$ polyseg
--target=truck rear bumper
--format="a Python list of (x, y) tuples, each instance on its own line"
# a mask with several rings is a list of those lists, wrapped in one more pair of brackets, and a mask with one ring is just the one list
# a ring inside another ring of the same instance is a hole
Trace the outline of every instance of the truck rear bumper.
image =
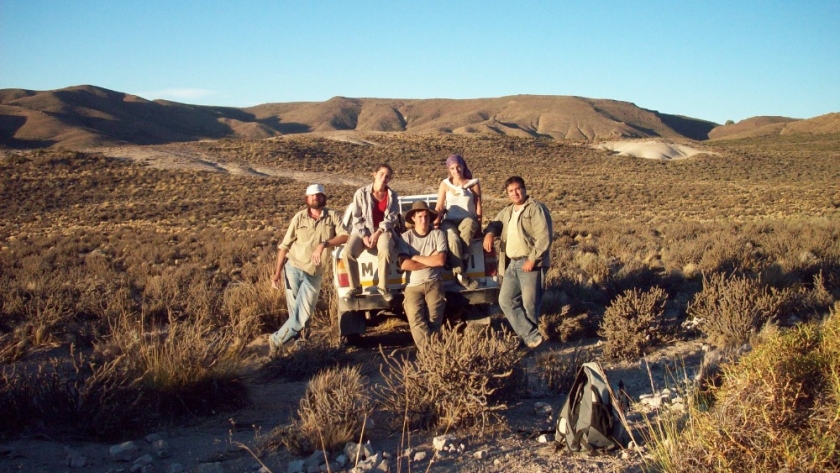
[[(338, 312), (386, 310), (402, 306), (403, 296), (401, 292), (395, 292), (394, 298), (390, 303), (385, 301), (381, 295), (377, 294), (368, 294), (363, 297), (345, 298), (339, 298), (338, 303)], [(473, 290), (453, 290), (447, 287), (446, 296), (448, 304), (478, 305), (476, 304), (494, 304), (498, 302), (499, 287), (485, 288), (481, 288)]]

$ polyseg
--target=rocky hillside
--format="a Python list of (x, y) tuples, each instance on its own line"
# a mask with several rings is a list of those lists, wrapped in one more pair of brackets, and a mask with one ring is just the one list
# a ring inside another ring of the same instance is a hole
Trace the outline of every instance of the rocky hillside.
[(152, 144), (226, 138), (257, 139), (285, 134), (340, 130), (503, 135), (578, 140), (659, 137), (673, 139), (686, 138), (704, 141), (716, 123), (644, 109), (628, 102), (577, 97), (521, 95), (497, 98), (456, 100), (442, 99), (415, 100), (335, 97), (325, 102), (277, 103), (245, 108), (199, 106), (159, 100), (151, 101), (133, 95), (85, 85), (50, 91), (15, 89), (0, 89), (0, 145), (17, 148), (50, 147), (82, 148), (115, 144)]

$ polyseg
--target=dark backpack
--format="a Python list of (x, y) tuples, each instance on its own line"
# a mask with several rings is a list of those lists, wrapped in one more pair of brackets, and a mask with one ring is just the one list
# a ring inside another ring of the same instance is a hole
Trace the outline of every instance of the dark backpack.
[(585, 363), (581, 367), (564, 403), (557, 421), (555, 439), (571, 451), (605, 449), (609, 450), (621, 446), (625, 439), (626, 432), (614, 406), (609, 381), (598, 363)]

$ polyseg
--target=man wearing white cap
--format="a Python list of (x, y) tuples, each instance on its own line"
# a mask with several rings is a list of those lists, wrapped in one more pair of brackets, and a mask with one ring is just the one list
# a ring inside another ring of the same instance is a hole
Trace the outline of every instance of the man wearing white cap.
[(270, 356), (276, 356), (282, 346), (298, 336), (306, 325), (314, 310), (320, 290), (324, 268), (331, 260), (332, 247), (345, 243), (349, 237), (341, 222), (341, 216), (333, 210), (326, 208), (327, 199), (323, 184), (313, 184), (307, 187), (305, 200), (307, 208), (300, 211), (291, 220), (283, 240), (278, 246), (278, 255), (276, 267), (272, 280), (272, 287), (278, 290), (281, 286), (285, 288), (289, 318), (280, 329), (269, 337)]

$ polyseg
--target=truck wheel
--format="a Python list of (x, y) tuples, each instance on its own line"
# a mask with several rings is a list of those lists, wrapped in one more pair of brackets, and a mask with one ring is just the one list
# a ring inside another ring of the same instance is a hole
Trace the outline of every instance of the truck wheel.
[(338, 315), (338, 323), (339, 335), (343, 337), (350, 335), (362, 335), (366, 330), (366, 326), (365, 313), (362, 311), (349, 311)]

